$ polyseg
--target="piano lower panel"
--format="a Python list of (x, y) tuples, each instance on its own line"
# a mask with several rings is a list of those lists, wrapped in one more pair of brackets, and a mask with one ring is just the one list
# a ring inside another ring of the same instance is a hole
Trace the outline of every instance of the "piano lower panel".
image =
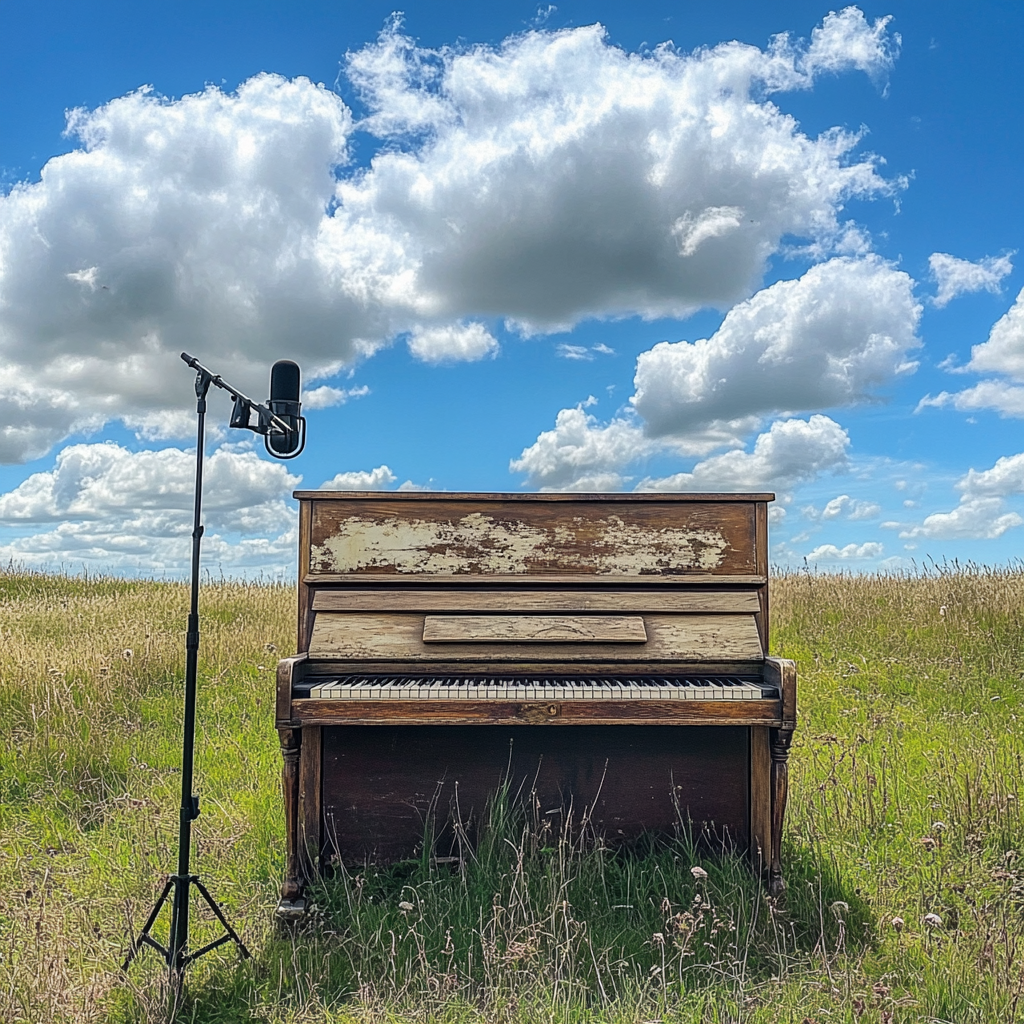
[[(513, 795), (526, 800), (539, 825), (557, 833), (568, 818), (577, 826), (587, 809), (593, 807), (593, 823), (611, 842), (633, 838), (645, 831), (670, 832), (689, 817), (695, 831), (747, 848), (751, 834), (751, 794), (767, 765), (752, 765), (752, 730), (744, 727), (690, 727), (625, 725), (613, 730), (592, 726), (569, 729), (531, 726), (505, 727), (394, 725), (369, 729), (334, 724), (321, 730), (322, 742), (320, 863), (359, 866), (369, 862), (385, 863), (418, 855), (429, 820), (435, 835), (434, 856), (459, 856), (458, 844), (450, 822), (455, 814), (465, 825), (472, 843), (488, 800), (506, 780)], [(763, 834), (764, 824), (754, 821), (753, 832)], [(535, 785), (536, 801), (529, 799)]]
[(377, 726), (402, 724), (415, 725), (503, 725), (526, 726), (540, 725), (561, 726), (615, 725), (619, 726), (704, 725), (710, 727), (749, 726), (753, 725), (779, 727), (782, 723), (781, 700), (651, 701), (608, 701), (600, 700), (540, 701), (462, 700), (458, 701), (398, 700), (337, 701), (314, 699), (294, 699), (290, 707), (294, 724), (317, 724), (326, 725), (346, 723)]

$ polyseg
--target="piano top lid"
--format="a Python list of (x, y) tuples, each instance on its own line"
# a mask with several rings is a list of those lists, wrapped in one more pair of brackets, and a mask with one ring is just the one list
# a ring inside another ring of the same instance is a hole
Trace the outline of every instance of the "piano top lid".
[(292, 496), (298, 500), (326, 499), (347, 500), (393, 500), (414, 502), (428, 500), (490, 502), (571, 502), (575, 501), (628, 502), (686, 501), (691, 502), (770, 502), (775, 500), (774, 492), (726, 493), (702, 492), (619, 492), (597, 493), (559, 492), (529, 493), (495, 492), (396, 491), (295, 490)]

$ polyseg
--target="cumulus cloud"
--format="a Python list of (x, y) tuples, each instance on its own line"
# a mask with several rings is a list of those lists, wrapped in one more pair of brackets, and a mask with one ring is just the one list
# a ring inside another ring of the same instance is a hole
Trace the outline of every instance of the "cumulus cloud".
[(421, 147), (393, 149), (378, 155), (371, 175), (341, 186), (345, 213), (375, 231), (389, 218), (396, 227), (415, 224), (415, 283), (425, 304), (461, 315), (468, 310), (503, 315), (534, 331), (574, 323), (583, 316), (636, 313), (648, 316), (681, 314), (706, 303), (730, 303), (747, 291), (786, 233), (825, 242), (842, 233), (838, 214), (846, 198), (890, 192), (871, 160), (850, 160), (857, 137), (835, 129), (810, 140), (764, 94), (811, 87), (815, 74), (851, 68), (875, 71), (889, 65), (884, 19), (871, 27), (859, 10), (827, 18), (806, 50), (779, 36), (767, 50), (731, 43), (685, 55), (666, 45), (642, 56), (610, 46), (602, 26), (514, 36), (495, 48), (479, 46), (459, 52), (419, 49), (392, 29), (349, 60), (349, 71), (371, 112), (363, 125), (382, 138), (404, 141), (413, 133), (426, 140)]
[(835, 472), (846, 468), (849, 436), (841, 426), (826, 416), (818, 414), (806, 420), (794, 419), (775, 421), (768, 431), (757, 436), (751, 452), (735, 449), (699, 462), (691, 472), (675, 474), (661, 479), (646, 479), (637, 486), (637, 490), (658, 491), (751, 491), (776, 490), (784, 494), (798, 484), (812, 479), (822, 472)]
[(812, 267), (800, 279), (780, 281), (733, 307), (713, 336), (693, 342), (661, 343), (638, 357), (632, 405), (644, 420), (647, 433), (653, 436), (680, 435), (714, 426), (726, 432), (756, 416), (786, 411), (824, 409), (863, 401), (875, 388), (917, 367), (909, 354), (920, 345), (915, 333), (922, 307), (913, 298), (911, 277), (876, 256), (860, 258), (840, 257)]
[(476, 317), (499, 316), (527, 331), (558, 329), (587, 317), (681, 315), (700, 306), (729, 304), (751, 291), (783, 238), (804, 240), (819, 252), (846, 245), (853, 228), (841, 220), (845, 201), (891, 193), (899, 186), (881, 178), (873, 158), (853, 156), (858, 136), (836, 129), (809, 138), (768, 96), (811, 87), (816, 75), (851, 69), (884, 75), (896, 52), (884, 18), (869, 24), (858, 9), (827, 16), (806, 47), (779, 36), (764, 50), (734, 42), (685, 54), (665, 45), (639, 55), (612, 46), (600, 26), (514, 36), (499, 45), (431, 51), (418, 48), (391, 23), (378, 42), (350, 56), (346, 69), (370, 110), (360, 127), (380, 141), (370, 166), (347, 170), (354, 118), (337, 94), (306, 80), (260, 74), (229, 94), (215, 88), (170, 101), (143, 90), (68, 118), (77, 149), (48, 161), (37, 182), (19, 184), (0, 200), (0, 380), (0, 460), (37, 458), (67, 435), (119, 418), (148, 436), (175, 436), (189, 429), (179, 409), (189, 400), (176, 353), (187, 347), (251, 394), (263, 391), (268, 364), (285, 351), (301, 363), (308, 379), (323, 378), (405, 333), (415, 356), (431, 361), (484, 357), (495, 345)]
[(1022, 289), (1008, 312), (995, 323), (986, 342), (972, 348), (972, 357), (966, 369), (978, 372), (995, 372), (1007, 375), (1019, 381), (1024, 381), (1024, 289)]
[(650, 451), (651, 447), (638, 426), (627, 419), (617, 418), (602, 427), (582, 404), (574, 408), (562, 410), (557, 414), (555, 428), (540, 434), (535, 443), (510, 462), (510, 471), (527, 474), (526, 484), (541, 490), (608, 491), (621, 489), (625, 481), (618, 471), (623, 466)]
[(7, 400), (0, 409), (0, 458), (11, 461), (39, 455), (72, 430), (94, 428), (113, 417), (148, 424), (151, 433), (185, 427), (172, 413), (188, 402), (190, 381), (176, 357), (183, 347), (195, 352), (252, 394), (266, 389), (266, 367), (285, 347), (300, 354), (308, 372), (324, 371), (357, 355), (361, 336), (379, 337), (384, 321), (354, 290), (333, 279), (316, 253), (316, 240), (338, 164), (345, 161), (352, 122), (349, 112), (332, 93), (307, 81), (260, 74), (230, 96), (215, 88), (169, 103), (142, 89), (91, 112), (75, 111), (69, 117), (69, 131), (81, 147), (46, 163), (38, 183), (18, 185), (0, 200), (0, 372)]
[(473, 322), (466, 324), (452, 324), (434, 327), (415, 327), (408, 340), (409, 350), (416, 358), (429, 363), (464, 361), (477, 361), (489, 355), (497, 355), (498, 343), (482, 323)]
[(861, 544), (850, 543), (840, 548), (831, 543), (820, 545), (807, 554), (806, 559), (810, 562), (828, 562), (871, 559), (880, 557), (884, 551), (883, 545), (878, 542), (865, 542)]
[[(51, 565), (62, 560), (85, 561), (108, 570), (183, 571), (190, 561), (194, 492), (195, 453), (175, 448), (134, 452), (110, 443), (69, 445), (58, 454), (53, 471), (33, 474), (11, 491), (0, 495), (0, 522), (22, 534), (16, 542), (0, 547), (0, 556), (22, 562)], [(291, 566), (294, 556), (294, 512), (285, 499), (300, 480), (279, 463), (270, 462), (236, 444), (214, 451), (206, 460), (204, 478), (204, 558), (227, 567), (280, 572)]]
[(342, 472), (320, 485), (320, 490), (383, 490), (395, 482), (397, 478), (386, 464), (369, 471), (354, 471)]
[[(743, 452), (743, 439), (771, 413), (822, 409), (866, 400), (874, 388), (917, 367), (908, 354), (921, 345), (915, 333), (921, 310), (912, 293), (913, 280), (876, 256), (836, 259), (814, 266), (798, 280), (779, 281), (732, 308), (712, 337), (695, 342), (661, 343), (638, 356), (631, 405), (638, 418), (619, 417), (605, 426), (579, 408), (559, 412), (555, 430), (544, 433), (510, 465), (513, 471), (530, 473), (530, 480), (563, 489), (594, 473), (617, 473), (630, 461), (667, 449), (683, 455), (704, 455), (724, 446), (735, 449), (702, 464), (724, 479), (759, 475), (756, 445), (773, 452), (803, 429), (811, 430), (811, 451), (824, 439), (823, 424), (842, 430), (828, 417), (815, 416), (801, 427), (776, 424), (756, 441), (754, 455)], [(692, 489), (691, 473), (666, 478), (666, 489)], [(727, 465), (736, 465), (737, 474), (725, 471)]]
[(882, 525), (901, 529), (899, 536), (908, 540), (921, 537), (943, 539), (995, 539), (1010, 529), (1024, 524), (1024, 518), (1015, 512), (1007, 509), (1005, 499), (1010, 496), (1024, 494), (1024, 454), (1000, 457), (990, 469), (979, 471), (972, 468), (954, 486), (961, 494), (960, 504), (949, 512), (935, 513), (926, 517), (922, 523), (908, 527), (898, 523), (888, 523)]
[(831, 499), (820, 511), (812, 506), (802, 509), (803, 514), (809, 519), (826, 521), (839, 519), (862, 520), (873, 518), (881, 512), (881, 506), (876, 503), (853, 498), (848, 495), (844, 494)]
[(324, 385), (302, 393), (302, 402), (303, 410), (322, 409), (344, 404), (351, 398), (363, 397), (369, 393), (370, 389), (365, 385), (344, 389)]
[(991, 409), (1002, 417), (1024, 418), (1024, 361), (1024, 290), (1022, 290), (1007, 313), (994, 324), (986, 341), (972, 347), (972, 357), (968, 364), (955, 372), (999, 373), (1011, 379), (984, 380), (960, 392), (942, 392), (935, 396), (927, 395), (921, 399), (915, 411), (919, 412), (928, 407), (953, 407), (960, 411)]
[[(995, 539), (1010, 529), (1021, 525), (1024, 521), (1017, 513), (1006, 510), (1004, 502), (998, 498), (969, 498), (965, 496), (957, 507), (947, 513), (935, 513), (927, 516), (921, 524), (901, 530), (899, 537), (906, 539), (921, 538), (948, 539)], [(895, 523), (891, 526), (898, 527), (902, 524)]]
[(1003, 497), (1014, 494), (1024, 493), (1024, 454), (1000, 457), (992, 468), (982, 471), (977, 471), (972, 468), (956, 485), (956, 489), (971, 497)]
[(939, 408), (951, 406), (959, 411), (975, 411), (989, 409), (994, 411), (1004, 418), (1024, 418), (1024, 388), (1006, 381), (996, 380), (986, 380), (959, 392), (941, 392), (936, 396), (927, 395), (918, 402), (915, 412), (919, 412), (928, 407), (935, 407)]
[(929, 258), (929, 265), (932, 276), (938, 287), (933, 303), (936, 307), (943, 308), (954, 298), (960, 295), (984, 290), (999, 295), (1001, 280), (1013, 270), (1011, 254), (997, 257), (986, 257), (979, 261), (973, 262), (942, 253), (935, 252)]

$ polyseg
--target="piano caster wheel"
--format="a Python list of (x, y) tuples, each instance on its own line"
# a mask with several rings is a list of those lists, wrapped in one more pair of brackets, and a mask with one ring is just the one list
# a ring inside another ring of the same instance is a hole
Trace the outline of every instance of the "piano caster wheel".
[(306, 916), (307, 906), (305, 898), (290, 899), (281, 899), (276, 909), (276, 916), (279, 922), (286, 924), (292, 924), (300, 922)]

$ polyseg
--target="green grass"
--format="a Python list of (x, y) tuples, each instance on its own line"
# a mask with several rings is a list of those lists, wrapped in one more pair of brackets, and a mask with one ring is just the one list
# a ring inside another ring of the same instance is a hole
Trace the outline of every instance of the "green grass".
[[(800, 723), (791, 759), (791, 797), (784, 852), (790, 889), (772, 902), (735, 856), (696, 851), (685, 832), (610, 851), (594, 836), (559, 841), (537, 834), (518, 809), (497, 793), (475, 855), (459, 869), (420, 860), (337, 878), (315, 892), (316, 913), (295, 932), (276, 931), (272, 917), (283, 860), (279, 752), (273, 727), (273, 666), (294, 644), (294, 599), (290, 588), (224, 582), (204, 585), (197, 780), (203, 811), (195, 826), (194, 863), (254, 952), (244, 963), (226, 946), (190, 967), (182, 1000), (174, 1006), (157, 957), (145, 950), (126, 977), (117, 970), (130, 931), (143, 921), (175, 857), (186, 587), (177, 584), (0, 573), (0, 706), (9, 739), (0, 749), (0, 1021), (46, 1024), (51, 1021), (344, 1022), (743, 1022), (953, 1022), (959, 1024), (1024, 1021), (1024, 831), (1021, 819), (1024, 573), (955, 568), (916, 576), (786, 576), (773, 582), (773, 649), (800, 662)], [(195, 941), (216, 931), (199, 913)]]

